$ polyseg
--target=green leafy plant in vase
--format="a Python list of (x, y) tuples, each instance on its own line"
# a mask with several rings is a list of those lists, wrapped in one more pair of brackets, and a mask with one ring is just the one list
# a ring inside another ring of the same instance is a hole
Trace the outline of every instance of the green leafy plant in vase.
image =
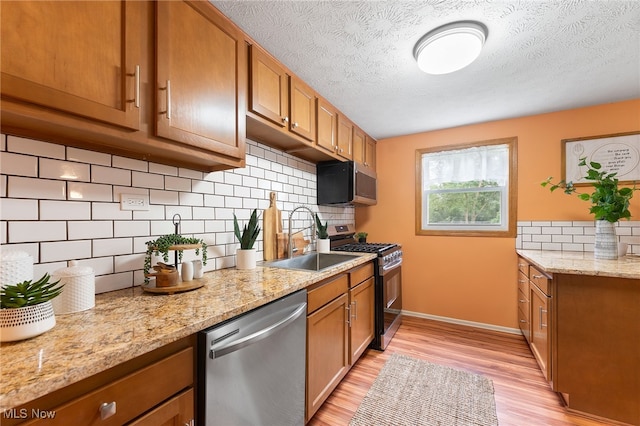
[(149, 283), (148, 275), (152, 267), (151, 263), (152, 255), (162, 257), (165, 263), (169, 263), (169, 252), (174, 250), (177, 254), (177, 263), (182, 261), (183, 251), (193, 246), (196, 256), (200, 255), (200, 251), (202, 251), (202, 264), (207, 265), (207, 244), (201, 239), (193, 237), (187, 237), (177, 234), (169, 234), (161, 236), (154, 240), (148, 241), (145, 243), (147, 247), (144, 264), (145, 283)]
[(602, 169), (602, 164), (595, 162), (587, 162), (586, 156), (579, 160), (579, 167), (588, 167), (585, 178), (593, 189), (592, 193), (580, 192), (572, 182), (563, 180), (553, 184), (553, 177), (549, 177), (545, 181), (541, 182), (541, 186), (546, 187), (552, 192), (561, 188), (565, 194), (571, 195), (575, 194), (582, 200), (591, 202), (591, 206), (589, 212), (594, 215), (596, 222), (596, 229), (594, 251), (594, 257), (604, 259), (614, 259), (618, 258), (617, 243), (614, 224), (621, 219), (631, 219), (629, 208), (631, 199), (636, 188), (635, 181), (632, 187), (620, 187), (616, 172), (610, 173)]
[(365, 243), (367, 238), (368, 234), (367, 232), (358, 232), (354, 234), (354, 239), (359, 242)]
[(51, 283), (49, 274), (45, 274), (42, 278), (34, 282), (30, 280), (19, 283), (3, 286), (0, 290), (0, 315), (1, 341), (5, 342), (21, 340), (33, 337), (43, 333), (54, 327), (56, 323), (54, 312), (51, 300), (61, 294), (63, 287), (59, 280)]
[(253, 248), (261, 229), (258, 225), (257, 209), (254, 209), (251, 215), (248, 223), (244, 225), (242, 232), (240, 230), (240, 226), (236, 216), (234, 213), (234, 233), (240, 244), (240, 248), (236, 254), (236, 265), (238, 269), (253, 269), (256, 265), (255, 251)]

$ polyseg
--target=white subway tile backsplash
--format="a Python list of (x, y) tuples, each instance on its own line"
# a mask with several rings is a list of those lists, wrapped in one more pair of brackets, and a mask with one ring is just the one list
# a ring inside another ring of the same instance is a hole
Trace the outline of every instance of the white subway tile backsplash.
[(91, 240), (78, 240), (76, 241), (66, 241), (44, 242), (40, 244), (40, 262), (46, 262), (64, 261), (89, 258), (91, 257)]
[[(246, 168), (220, 172), (205, 173), (36, 141), (17, 138), (6, 146), (9, 161), (4, 164), (0, 174), (2, 213), (0, 224), (0, 242), (16, 249), (26, 248), (34, 257), (36, 271), (51, 271), (65, 266), (68, 260), (77, 259), (93, 267), (96, 273), (96, 293), (139, 285), (143, 280), (142, 268), (146, 242), (160, 235), (174, 233), (173, 214), (178, 213), (182, 216), (181, 233), (202, 238), (209, 246), (208, 252), (210, 261), (205, 270), (234, 266), (237, 242), (233, 233), (233, 212), (245, 222), (253, 209), (266, 209), (269, 205), (269, 192), (275, 187), (277, 194), (277, 204), (285, 217), (298, 204), (315, 204), (315, 165), (248, 140)], [(149, 211), (120, 211), (120, 197), (123, 193), (149, 196)], [(354, 208), (321, 208), (325, 218), (337, 222), (354, 223)], [(39, 163), (41, 173), (50, 178), (37, 177), (34, 170)], [(67, 180), (72, 172), (84, 182)], [(12, 170), (6, 165), (19, 163), (23, 165)], [(262, 251), (262, 241), (258, 241), (257, 248)]]
[(106, 183), (125, 186), (131, 186), (131, 171), (112, 167), (107, 167), (96, 165), (91, 165), (91, 182), (96, 183)]
[(112, 190), (112, 186), (105, 184), (86, 183), (76, 182), (68, 182), (68, 196), (70, 200), (99, 201), (104, 201), (109, 202), (113, 201)]
[(66, 182), (62, 181), (40, 179), (14, 176), (7, 176), (7, 197), (14, 198), (52, 199), (66, 199), (67, 187)]
[(0, 219), (8, 221), (9, 220), (38, 220), (39, 214), (38, 200), (24, 199), (3, 199), (0, 208)]
[(65, 147), (60, 145), (9, 135), (7, 136), (7, 151), (26, 154), (48, 158), (54, 158), (64, 160), (65, 158)]
[(26, 155), (7, 152), (0, 152), (0, 164), (2, 167), (2, 173), (8, 175), (16, 175), (32, 177), (38, 177), (38, 158), (33, 156)]

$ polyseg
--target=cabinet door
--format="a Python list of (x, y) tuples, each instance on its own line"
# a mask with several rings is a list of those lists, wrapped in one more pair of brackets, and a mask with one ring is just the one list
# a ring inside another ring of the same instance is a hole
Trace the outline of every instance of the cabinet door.
[(321, 99), (318, 99), (317, 104), (317, 146), (320, 148), (332, 153), (337, 152), (337, 127), (338, 119), (336, 110), (327, 102)]
[(374, 278), (372, 277), (350, 290), (350, 313), (351, 317), (350, 324), (350, 355), (349, 364), (353, 365), (363, 353), (374, 338)]
[(314, 91), (301, 80), (291, 75), (290, 80), (290, 110), (291, 116), (290, 131), (298, 135), (311, 142), (315, 142), (316, 134), (315, 126), (316, 116), (316, 96)]
[(127, 1), (2, 1), (1, 28), (1, 88), (2, 96), (136, 130), (140, 128), (140, 97), (141, 32), (143, 28), (139, 4)]
[(530, 314), (531, 310), (529, 298), (529, 279), (522, 272), (518, 272), (518, 321), (520, 329), (527, 342), (530, 342), (531, 325), (530, 322)]
[(288, 83), (288, 75), (282, 66), (270, 56), (257, 46), (251, 44), (250, 48), (250, 82), (249, 105), (250, 110), (277, 125), (284, 128), (288, 126), (289, 119), (288, 100), (289, 96)]
[(157, 135), (195, 147), (236, 158), (244, 158), (246, 123), (247, 50), (241, 32), (212, 6), (207, 2), (161, 1), (156, 3), (157, 11), (156, 57), (157, 63), (157, 112), (156, 129)]
[(366, 148), (365, 143), (365, 134), (362, 130), (355, 126), (353, 126), (353, 160), (356, 162), (364, 165), (366, 160), (365, 152)]
[(342, 157), (348, 160), (353, 160), (353, 124), (346, 117), (339, 113), (338, 122), (337, 153)]
[(306, 417), (307, 421), (311, 418), (349, 370), (348, 353), (348, 295), (345, 293), (307, 317), (307, 376)]
[(194, 400), (193, 389), (191, 388), (160, 405), (140, 418), (130, 423), (129, 426), (174, 426), (191, 425), (194, 418)]
[(376, 166), (376, 141), (367, 135), (365, 135), (365, 146), (364, 165), (374, 170), (375, 170)]
[(530, 286), (530, 298), (531, 310), (530, 321), (531, 325), (530, 346), (543, 374), (547, 380), (551, 380), (550, 374), (551, 370), (549, 367), (550, 353), (550, 329), (548, 321), (551, 316), (549, 313), (549, 298), (538, 288), (532, 284)]

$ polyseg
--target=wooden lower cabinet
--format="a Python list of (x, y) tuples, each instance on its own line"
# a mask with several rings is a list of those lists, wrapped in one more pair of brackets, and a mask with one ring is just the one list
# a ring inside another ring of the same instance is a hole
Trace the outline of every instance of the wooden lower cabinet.
[(370, 262), (321, 282), (308, 289), (307, 342), (306, 412), (305, 418), (308, 422), (362, 354), (374, 338), (374, 292), (373, 263)]
[[(97, 425), (103, 426), (131, 424), (136, 426), (149, 425), (190, 425), (194, 418), (195, 339), (186, 338), (156, 350), (40, 398), (16, 409), (16, 413), (25, 413), (22, 419), (9, 419), (3, 417), (2, 424), (7, 426), (15, 424), (53, 426), (82, 425), (86, 426)], [(34, 418), (36, 412), (53, 414), (50, 418)]]
[(531, 283), (530, 288), (530, 307), (531, 305), (530, 322), (531, 327), (530, 334), (530, 347), (538, 363), (543, 374), (548, 381), (552, 380), (550, 365), (550, 336), (549, 319), (550, 297), (544, 293), (535, 285)]
[(348, 324), (349, 317), (348, 302), (348, 295), (345, 293), (307, 316), (307, 385), (306, 420), (311, 418), (349, 370), (348, 345), (349, 341)]

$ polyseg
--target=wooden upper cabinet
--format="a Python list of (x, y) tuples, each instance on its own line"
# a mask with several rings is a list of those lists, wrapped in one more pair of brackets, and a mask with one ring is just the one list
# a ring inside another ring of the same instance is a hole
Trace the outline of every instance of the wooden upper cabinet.
[(367, 135), (366, 133), (356, 126), (354, 126), (353, 135), (353, 157), (354, 161), (368, 168), (375, 170), (376, 164), (376, 141)]
[(364, 164), (368, 167), (375, 170), (376, 168), (376, 146), (377, 142), (373, 139), (367, 135), (365, 135), (365, 159)]
[(247, 62), (244, 38), (240, 31), (207, 2), (190, 2), (162, 1), (157, 3), (156, 48), (157, 71), (156, 92), (157, 117), (156, 128), (157, 135), (203, 149), (212, 150), (231, 157), (244, 157), (244, 131), (245, 127)]
[(136, 130), (140, 128), (140, 66), (143, 62), (141, 48), (142, 17), (138, 7), (131, 2), (121, 1), (62, 2), (56, 1), (2, 1), (1, 30), (1, 89), (2, 97), (21, 101)]
[(265, 52), (255, 45), (249, 46), (250, 54), (250, 75), (249, 110), (272, 122), (274, 124), (283, 128), (288, 128), (289, 116), (288, 102), (289, 98), (288, 75), (282, 66)]
[(337, 153), (342, 157), (348, 160), (353, 160), (353, 123), (349, 120), (343, 115), (339, 113), (338, 124)]
[(332, 153), (337, 152), (337, 141), (338, 115), (336, 109), (331, 104), (320, 98), (317, 99), (317, 147)]
[(290, 80), (290, 131), (296, 134), (311, 142), (315, 142), (316, 138), (316, 132), (315, 128), (316, 118), (316, 95), (314, 91), (301, 80), (291, 75)]

